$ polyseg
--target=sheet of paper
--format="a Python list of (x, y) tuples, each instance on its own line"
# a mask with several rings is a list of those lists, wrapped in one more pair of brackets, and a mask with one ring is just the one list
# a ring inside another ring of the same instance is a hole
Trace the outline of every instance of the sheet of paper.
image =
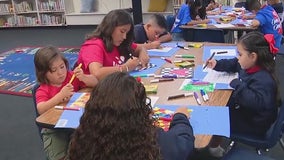
[[(193, 128), (194, 135), (205, 135), (203, 134), (212, 135), (219, 135), (229, 137), (230, 135), (230, 128), (229, 111), (228, 107), (220, 106), (187, 106), (188, 108), (194, 110), (190, 113), (190, 117), (189, 121)], [(181, 106), (175, 105), (156, 105), (157, 107), (174, 111)]]
[(159, 49), (151, 49), (147, 51), (158, 52), (168, 52), (173, 48), (171, 47), (163, 47)]
[(223, 83), (228, 84), (234, 79), (238, 77), (238, 73), (234, 73), (220, 72), (207, 68), (203, 71), (207, 71), (207, 73), (205, 77), (204, 76), (203, 81), (214, 83)]

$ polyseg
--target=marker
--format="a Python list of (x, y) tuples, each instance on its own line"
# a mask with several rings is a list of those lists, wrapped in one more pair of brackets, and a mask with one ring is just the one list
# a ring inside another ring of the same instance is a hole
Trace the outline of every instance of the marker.
[(209, 97), (207, 93), (205, 93), (207, 92), (203, 90), (205, 97), (208, 102), (209, 98)]
[(185, 76), (175, 75), (156, 75), (153, 77), (158, 78), (185, 78)]
[(161, 59), (162, 59), (169, 63), (172, 63), (172, 61), (164, 57), (161, 57)]
[(201, 89), (200, 92), (204, 101), (207, 101), (207, 98), (206, 98), (204, 90)]
[(211, 83), (208, 82), (198, 81), (194, 82), (193, 80), (192, 85), (207, 85)]
[(76, 107), (77, 108), (74, 107), (70, 107), (58, 106), (53, 107), (56, 109), (65, 110), (69, 110), (78, 111), (81, 109)]
[(154, 77), (156, 75), (154, 74), (143, 74), (139, 75), (134, 75), (133, 77), (137, 78), (138, 77)]
[(171, 100), (175, 99), (182, 98), (190, 96), (193, 96), (195, 94), (191, 93), (186, 93), (177, 95), (171, 96), (169, 96), (167, 100)]
[(203, 68), (204, 69), (208, 66), (210, 59), (211, 61), (214, 56), (216, 52), (213, 52), (213, 53), (210, 57), (206, 62), (206, 63)]
[(224, 54), (229, 52), (227, 51), (221, 51), (217, 52), (217, 54)]
[(183, 49), (188, 50), (190, 49), (187, 47), (181, 46), (177, 43), (176, 42), (176, 46)]
[(195, 91), (193, 94), (194, 94), (194, 98), (196, 99), (198, 105), (201, 105), (201, 102), (199, 98), (198, 99), (198, 95)]
[(175, 55), (176, 58), (195, 58), (195, 56), (193, 55)]
[[(69, 84), (71, 84), (75, 78), (75, 74), (73, 74), (69, 82)], [(81, 68), (82, 64), (81, 62), (76, 68), (78, 67)]]
[(172, 78), (168, 78), (164, 79), (156, 79), (150, 80), (150, 83), (154, 83), (163, 82), (170, 81), (174, 81), (174, 79)]

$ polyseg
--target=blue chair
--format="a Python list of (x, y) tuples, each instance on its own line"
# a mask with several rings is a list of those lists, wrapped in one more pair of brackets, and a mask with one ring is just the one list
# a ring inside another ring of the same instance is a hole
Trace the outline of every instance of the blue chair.
[[(38, 83), (34, 85), (32, 89), (32, 94), (34, 106), (35, 111), (36, 115), (37, 118), (40, 114), (38, 113), (36, 99), (36, 92), (37, 90), (40, 86)], [(42, 138), (41, 133), (41, 131), (42, 127), (41, 127), (37, 124), (39, 132), (40, 137)]]
[(168, 32), (171, 32), (171, 30), (175, 21), (175, 16), (173, 15), (168, 15), (166, 16), (167, 28)]
[(278, 115), (276, 120), (267, 132), (265, 138), (256, 137), (239, 134), (231, 134), (231, 140), (233, 140), (231, 144), (231, 147), (234, 143), (235, 142), (240, 142), (242, 143), (256, 148), (258, 154), (261, 154), (261, 150), (263, 149), (267, 151), (278, 143), (279, 141), (282, 148), (283, 149), (284, 149), (282, 137), (284, 130), (284, 103), (282, 103), (281, 107), (280, 107)]
[(184, 39), (185, 41), (198, 42), (207, 42), (220, 43), (224, 43), (225, 41), (224, 35), (224, 31), (221, 29), (199, 29), (193, 28), (195, 29), (184, 29), (183, 32)]

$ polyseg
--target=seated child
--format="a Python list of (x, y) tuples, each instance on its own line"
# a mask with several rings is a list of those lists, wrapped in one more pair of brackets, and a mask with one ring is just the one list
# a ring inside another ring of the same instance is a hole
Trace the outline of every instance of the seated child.
[[(227, 105), (229, 106), (230, 119), (231, 133), (235, 133), (263, 137), (265, 136), (272, 123), (277, 119), (277, 107), (278, 97), (277, 80), (275, 74), (275, 64), (274, 57), (278, 50), (274, 46), (275, 42), (272, 34), (264, 35), (261, 33), (256, 31), (252, 31), (241, 37), (237, 44), (237, 47), (239, 54), (238, 58), (217, 60), (208, 60), (208, 67), (212, 68), (217, 71), (234, 72), (239, 72), (239, 78), (232, 80), (230, 85), (234, 90)], [(211, 147), (216, 148), (217, 142)], [(220, 156), (224, 153), (219, 153), (216, 155)]]
[(189, 122), (189, 113), (187, 108), (183, 107), (177, 109), (170, 126), (169, 131), (166, 132), (162, 129), (154, 126), (155, 120), (151, 116), (153, 113), (150, 101), (147, 97), (144, 86), (134, 78), (126, 73), (121, 72), (117, 72), (109, 75), (99, 82), (92, 92), (89, 100), (86, 105), (85, 111), (80, 120), (80, 124), (73, 134), (68, 153), (68, 159), (73, 160), (83, 159), (87, 160), (91, 159), (102, 160), (120, 159), (123, 160), (156, 160), (160, 159), (177, 160), (186, 160), (193, 150), (194, 146), (194, 138), (192, 128)]
[(134, 33), (135, 43), (139, 44), (139, 45), (143, 46), (147, 49), (154, 49), (159, 48), (161, 43), (163, 42), (167, 42), (172, 40), (171, 35), (167, 30), (167, 25), (166, 20), (164, 16), (160, 14), (153, 14), (150, 18), (146, 24), (138, 24), (134, 26)]
[[(67, 70), (69, 65), (67, 60), (59, 50), (52, 46), (48, 46), (38, 50), (35, 54), (34, 58), (34, 62), (36, 71), (37, 80), (40, 85), (36, 92), (36, 100), (38, 113), (42, 114), (50, 109), (56, 105), (63, 103), (67, 103), (70, 98), (74, 92), (76, 92), (83, 87), (93, 87), (97, 84), (97, 80), (94, 76), (90, 75), (84, 75), (81, 68), (77, 67), (73, 72)], [(43, 128), (41, 132), (44, 146), (44, 150), (46, 154), (48, 159), (53, 160), (63, 159), (66, 155), (70, 136), (72, 132), (71, 130), (63, 130), (51, 129)], [(69, 82), (73, 74), (77, 77), (71, 84)]]

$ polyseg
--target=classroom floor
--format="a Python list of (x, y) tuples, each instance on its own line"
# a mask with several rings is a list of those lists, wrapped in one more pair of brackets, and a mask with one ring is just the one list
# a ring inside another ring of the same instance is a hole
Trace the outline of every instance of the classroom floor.
[[(1, 109), (0, 116), (0, 129), (1, 127), (0, 136), (0, 159), (7, 160), (43, 160), (45, 159), (42, 147), (42, 143), (37, 128), (34, 121), (35, 117), (35, 113), (33, 105), (32, 98), (0, 94)], [(74, 27), (29, 28), (0, 29), (0, 52), (3, 52), (19, 46), (39, 46), (44, 45), (67, 46), (80, 46), (84, 40), (85, 34), (90, 32), (96, 27), (92, 26), (76, 26)], [(277, 160), (283, 159), (284, 153), (279, 144), (271, 149), (270, 152), (264, 153), (268, 156)], [(198, 150), (196, 156), (192, 159), (201, 160), (218, 160), (215, 158), (210, 157), (206, 148), (201, 150)], [(279, 77), (280, 81), (284, 80), (284, 70), (280, 70), (279, 66), (284, 66), (284, 56), (277, 60), (279, 70)], [(284, 94), (284, 88), (282, 85), (280, 89)], [(247, 159), (244, 156), (243, 159)]]

